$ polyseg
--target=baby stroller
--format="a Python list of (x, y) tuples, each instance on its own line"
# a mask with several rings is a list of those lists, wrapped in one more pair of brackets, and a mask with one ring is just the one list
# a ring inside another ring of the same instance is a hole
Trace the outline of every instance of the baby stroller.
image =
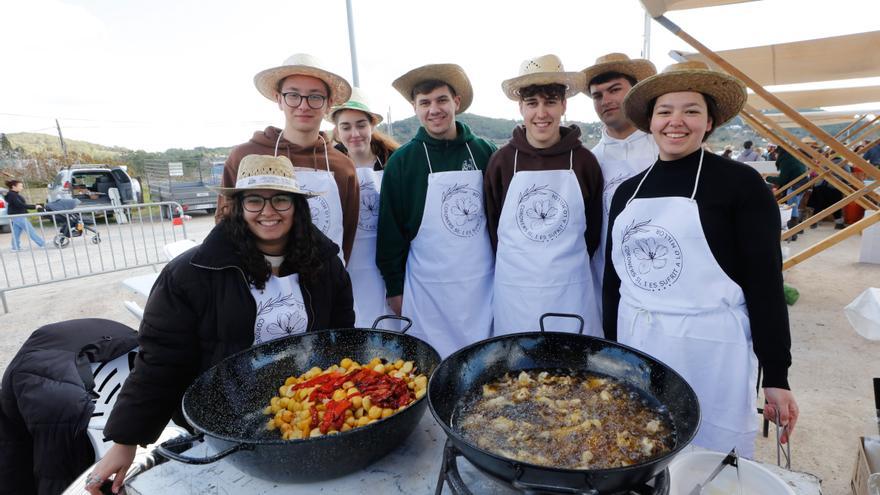
[[(74, 213), (53, 214), (53, 219), (60, 232), (54, 237), (53, 241), (56, 247), (61, 248), (65, 248), (69, 243), (72, 238), (82, 236), (84, 232), (92, 232), (91, 240), (92, 244), (99, 244), (101, 241), (100, 235), (94, 227), (95, 223), (92, 219), (85, 218), (79, 213)], [(46, 203), (44, 207), (45, 211), (58, 212), (72, 210), (76, 208), (80, 201), (76, 199), (68, 199), (63, 198), (50, 202)]]

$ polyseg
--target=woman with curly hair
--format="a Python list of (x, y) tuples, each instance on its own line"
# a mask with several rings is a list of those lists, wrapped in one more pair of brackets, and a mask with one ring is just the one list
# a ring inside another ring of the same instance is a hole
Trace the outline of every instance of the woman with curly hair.
[(382, 121), (382, 116), (372, 111), (363, 92), (355, 86), (347, 103), (332, 108), (327, 117), (335, 126), (333, 134), (334, 140), (338, 141), (355, 164), (360, 188), (360, 199), (358, 225), (347, 269), (350, 274), (357, 313), (356, 326), (369, 328), (377, 317), (392, 313), (385, 300), (385, 285), (375, 261), (377, 228), (379, 208), (379, 196), (384, 166), (390, 156), (400, 145), (393, 139), (377, 130), (376, 126)]
[(89, 476), (87, 490), (97, 495), (102, 482), (114, 474), (113, 492), (118, 491), (138, 445), (154, 442), (170, 419), (185, 426), (179, 407), (184, 392), (199, 374), (229, 355), (252, 346), (292, 334), (322, 329), (353, 327), (354, 317), (350, 280), (338, 256), (338, 247), (312, 224), (307, 198), (312, 195), (299, 188), (291, 162), (286, 158), (250, 154), (241, 160), (235, 187), (216, 189), (228, 199), (229, 209), (202, 244), (173, 259), (158, 277), (146, 306), (138, 340), (140, 349), (133, 371), (122, 388), (103, 434), (116, 443)]

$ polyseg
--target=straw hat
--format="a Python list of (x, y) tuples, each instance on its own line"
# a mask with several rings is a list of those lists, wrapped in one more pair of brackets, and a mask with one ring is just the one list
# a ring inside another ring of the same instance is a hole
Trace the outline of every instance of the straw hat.
[(813, 137), (809, 136), (804, 136), (801, 140), (802, 143), (810, 145), (817, 144), (817, 142)]
[(451, 86), (460, 99), (460, 106), (456, 114), (462, 113), (471, 105), (473, 98), (473, 91), (470, 81), (462, 67), (455, 64), (430, 64), (412, 70), (401, 76), (392, 82), (392, 86), (408, 101), (413, 102), (412, 90), (419, 83), (433, 79), (442, 81)]
[[(645, 59), (630, 59), (627, 55), (620, 53), (609, 53), (596, 59), (595, 64), (582, 70), (585, 77), (585, 87), (593, 79), (602, 74), (610, 72), (616, 72), (631, 76), (638, 82), (657, 73), (656, 69), (653, 63)], [(589, 89), (587, 86), (584, 91), (589, 95)]]
[(298, 53), (287, 58), (281, 66), (264, 70), (254, 75), (254, 83), (260, 93), (270, 100), (275, 101), (279, 82), (292, 75), (302, 75), (316, 78), (327, 84), (330, 90), (329, 101), (330, 106), (339, 105), (349, 99), (351, 92), (351, 86), (344, 78), (326, 69), (324, 64), (316, 57), (303, 53)]
[(357, 87), (352, 87), (350, 99), (341, 105), (332, 107), (325, 119), (332, 123), (335, 123), (334, 118), (335, 114), (343, 110), (355, 110), (363, 112), (370, 116), (373, 125), (377, 125), (383, 121), (383, 116), (370, 110), (370, 106), (366, 95), (363, 90)]
[(286, 156), (272, 157), (274, 156), (250, 154), (244, 157), (240, 162), (235, 187), (211, 187), (223, 196), (232, 196), (240, 192), (259, 189), (267, 189), (303, 195), (307, 197), (312, 197), (322, 194), (309, 192), (301, 189), (295, 175), (293, 164)]
[(717, 103), (717, 113), (714, 117), (713, 127), (718, 128), (738, 114), (745, 104), (747, 96), (745, 84), (730, 75), (710, 70), (705, 63), (697, 61), (688, 61), (668, 66), (662, 73), (647, 78), (632, 88), (624, 99), (624, 110), (627, 118), (639, 129), (645, 132), (650, 132), (650, 116), (646, 113), (650, 101), (662, 95), (673, 92), (692, 91), (710, 95)]
[(573, 96), (583, 90), (585, 83), (583, 73), (577, 72), (565, 72), (561, 61), (558, 56), (551, 54), (526, 60), (521, 63), (518, 76), (502, 82), (502, 89), (507, 97), (513, 100), (520, 100), (519, 90), (525, 87), (536, 85), (559, 84), (566, 86), (566, 98)]

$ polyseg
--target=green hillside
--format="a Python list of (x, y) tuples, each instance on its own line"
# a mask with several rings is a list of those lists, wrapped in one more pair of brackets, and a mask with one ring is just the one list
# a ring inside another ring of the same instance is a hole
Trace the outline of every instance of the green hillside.
[[(20, 149), (25, 156), (40, 154), (62, 155), (62, 149), (57, 135), (34, 133), (11, 133), (6, 135), (13, 149)], [(84, 141), (64, 139), (69, 153), (90, 156), (97, 160), (104, 160), (111, 161), (130, 150), (122, 147), (109, 147)]]

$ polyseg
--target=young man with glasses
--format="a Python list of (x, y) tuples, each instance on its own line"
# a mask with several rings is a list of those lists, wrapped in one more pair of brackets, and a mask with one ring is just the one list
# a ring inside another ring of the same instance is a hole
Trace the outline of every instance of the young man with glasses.
[[(612, 198), (618, 186), (627, 179), (645, 170), (657, 159), (659, 150), (652, 136), (637, 129), (626, 117), (623, 110), (623, 101), (630, 90), (639, 81), (656, 73), (654, 65), (646, 59), (630, 59), (626, 54), (611, 53), (598, 58), (595, 64), (583, 70), (587, 84), (585, 93), (593, 100), (594, 109), (604, 126), (601, 139), (592, 150), (600, 165), (604, 181), (603, 196), (603, 227), (599, 247), (591, 259), (591, 263), (597, 294), (602, 294), (601, 287), (604, 273), (608, 215)], [(601, 303), (597, 309), (601, 312)]]
[(422, 125), (414, 138), (390, 156), (382, 180), (378, 226), (376, 263), (385, 281), (389, 308), (413, 320), (413, 328), (410, 332), (429, 342), (444, 357), (465, 345), (490, 336), (492, 318), (491, 301), (493, 257), (486, 228), (482, 187), (483, 174), (490, 155), (497, 149), (493, 144), (474, 135), (466, 125), (454, 119), (471, 104), (473, 93), (470, 82), (462, 68), (454, 64), (433, 64), (414, 69), (393, 82), (393, 87), (411, 103)]
[[(226, 162), (222, 182), (223, 187), (230, 187), (235, 181), (241, 159), (248, 154), (287, 156), (297, 169), (297, 178), (305, 190), (324, 193), (309, 200), (314, 224), (341, 248), (340, 254), (348, 261), (357, 227), (359, 207), (359, 187), (353, 163), (347, 156), (335, 149), (320, 129), (321, 121), (332, 106), (344, 103), (350, 97), (351, 87), (343, 78), (327, 70), (317, 58), (307, 54), (295, 54), (288, 58), (283, 65), (262, 71), (254, 77), (254, 83), (261, 94), (276, 103), (285, 116), (284, 129), (270, 126), (262, 131), (256, 131), (249, 142), (236, 146), (231, 152)], [(218, 200), (217, 220), (226, 214), (222, 195)]]

